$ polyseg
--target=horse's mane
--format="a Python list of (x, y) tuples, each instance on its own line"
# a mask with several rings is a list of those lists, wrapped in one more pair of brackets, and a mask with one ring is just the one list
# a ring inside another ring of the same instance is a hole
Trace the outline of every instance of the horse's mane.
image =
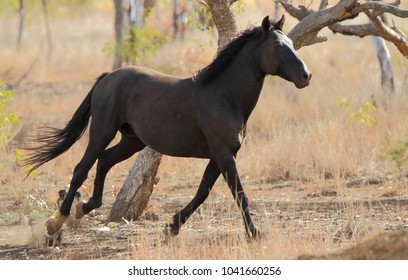
[(229, 63), (231, 61), (235, 58), (237, 54), (246, 43), (250, 40), (257, 37), (261, 34), (263, 34), (263, 28), (259, 26), (255, 27), (251, 27), (243, 31), (234, 39), (228, 44), (220, 50), (217, 53), (213, 61), (208, 65), (202, 69), (197, 72), (194, 77), (194, 81), (203, 84), (209, 82), (218, 76)]

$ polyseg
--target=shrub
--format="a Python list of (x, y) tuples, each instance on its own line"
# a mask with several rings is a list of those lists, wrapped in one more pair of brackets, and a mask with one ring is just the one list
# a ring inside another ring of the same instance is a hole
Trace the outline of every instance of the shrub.
[(18, 129), (20, 124), (20, 120), (18, 116), (8, 110), (8, 106), (9, 102), (15, 98), (15, 92), (11, 90), (6, 90), (3, 83), (0, 83), (0, 147), (4, 147), (8, 142), (13, 135), (14, 132)]

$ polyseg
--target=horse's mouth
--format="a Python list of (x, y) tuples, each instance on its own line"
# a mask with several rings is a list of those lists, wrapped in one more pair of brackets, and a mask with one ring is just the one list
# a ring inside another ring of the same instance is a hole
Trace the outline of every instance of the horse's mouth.
[(295, 86), (299, 89), (301, 89), (307, 87), (310, 83), (310, 81), (306, 81), (308, 82), (298, 83), (296, 83)]

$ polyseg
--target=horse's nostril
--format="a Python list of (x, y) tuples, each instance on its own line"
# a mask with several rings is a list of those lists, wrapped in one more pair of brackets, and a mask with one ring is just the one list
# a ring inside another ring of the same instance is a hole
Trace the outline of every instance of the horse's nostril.
[(312, 75), (309, 71), (305, 71), (303, 74), (303, 76), (304, 80), (309, 81), (310, 81), (310, 80), (312, 76)]

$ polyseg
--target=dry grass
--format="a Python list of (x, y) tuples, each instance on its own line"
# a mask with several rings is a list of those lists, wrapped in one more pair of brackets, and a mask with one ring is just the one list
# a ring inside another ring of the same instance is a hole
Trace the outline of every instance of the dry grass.
[[(348, 38), (329, 34), (330, 42), (300, 50), (300, 54), (308, 65), (313, 74), (312, 85), (300, 91), (290, 84), (277, 78), (268, 78), (258, 104), (249, 123), (248, 135), (237, 159), (242, 178), (249, 185), (247, 192), (257, 209), (257, 219), (266, 235), (266, 242), (247, 243), (243, 234), (242, 223), (229, 192), (222, 181), (218, 182), (207, 203), (185, 225), (180, 236), (168, 243), (164, 243), (161, 236), (162, 226), (154, 227), (129, 238), (126, 253), (121, 257), (140, 259), (291, 259), (303, 254), (320, 253), (358, 241), (346, 239), (343, 245), (333, 239), (340, 229), (347, 233), (349, 224), (355, 229), (357, 224), (367, 223), (378, 226), (363, 229), (367, 236), (379, 230), (378, 222), (367, 210), (346, 203), (340, 218), (341, 224), (327, 229), (327, 219), (323, 216), (305, 219), (294, 214), (283, 223), (277, 212), (280, 206), (269, 208), (279, 200), (297, 202), (306, 198), (297, 196), (302, 190), (314, 201), (359, 196), (358, 190), (349, 190), (344, 183), (355, 178), (374, 177), (389, 179), (391, 184), (378, 188), (378, 197), (406, 197), (405, 182), (397, 179), (407, 171), (405, 163), (399, 170), (389, 156), (389, 149), (400, 141), (407, 141), (408, 116), (406, 112), (408, 98), (402, 85), (407, 84), (407, 61), (390, 45), (397, 92), (391, 99), (381, 93), (378, 64), (369, 39)], [(27, 132), (35, 133), (33, 128), (43, 124), (57, 126), (64, 125), (89, 89), (95, 77), (111, 68), (112, 57), (102, 51), (102, 47), (113, 39), (112, 17), (109, 4), (97, 6), (90, 15), (82, 11), (71, 18), (73, 11), (63, 11), (52, 19), (53, 27), (54, 53), (49, 64), (44, 60), (43, 25), (32, 21), (27, 27), (22, 50), (18, 53), (14, 47), (16, 36), (14, 28), (1, 28), (0, 33), (0, 80), (13, 84), (31, 67), (26, 77), (16, 89), (18, 96), (10, 108), (25, 122)], [(56, 191), (67, 186), (73, 169), (83, 152), (86, 142), (86, 136), (72, 150), (42, 168), (39, 174), (24, 180), (24, 171), (16, 164), (13, 153), (1, 150), (1, 165), (0, 216), (13, 212), (17, 223), (38, 212), (48, 213), (54, 210)], [(206, 164), (204, 160), (163, 157), (159, 172), (161, 179), (152, 197), (152, 205), (163, 217), (161, 223), (173, 213), (167, 207), (173, 201), (179, 208), (191, 199)], [(155, 57), (147, 58), (145, 63), (152, 67), (184, 76), (190, 75), (210, 61), (216, 48), (208, 42), (215, 41), (215, 35), (190, 31), (185, 41), (170, 42)], [(348, 123), (349, 114), (335, 102), (344, 98), (352, 102), (356, 109), (367, 101), (380, 105), (371, 113), (376, 122), (371, 126)], [(112, 169), (106, 183), (105, 193), (108, 203), (113, 200), (133, 161), (129, 160)], [(246, 13), (238, 15), (240, 28), (260, 20), (263, 15), (271, 12), (270, 1), (251, 1)], [(155, 25), (164, 32), (169, 32), (170, 18), (153, 14), (149, 25)], [(269, 185), (283, 180), (295, 185), (299, 192), (286, 188), (274, 190)], [(0, 19), (0, 26), (17, 26), (16, 16), (4, 15)], [(86, 198), (92, 193), (93, 170), (82, 189)], [(60, 258), (82, 258), (86, 256), (67, 250)], [(96, 245), (99, 251), (94, 258), (104, 257), (101, 247)], [(39, 200), (44, 200), (49, 209), (39, 206)], [(297, 231), (307, 225), (311, 231)], [(406, 217), (405, 213), (392, 213), (398, 216)], [(266, 182), (259, 186), (250, 182)], [(289, 20), (288, 28), (296, 22)], [(160, 7), (165, 12), (166, 4)]]

